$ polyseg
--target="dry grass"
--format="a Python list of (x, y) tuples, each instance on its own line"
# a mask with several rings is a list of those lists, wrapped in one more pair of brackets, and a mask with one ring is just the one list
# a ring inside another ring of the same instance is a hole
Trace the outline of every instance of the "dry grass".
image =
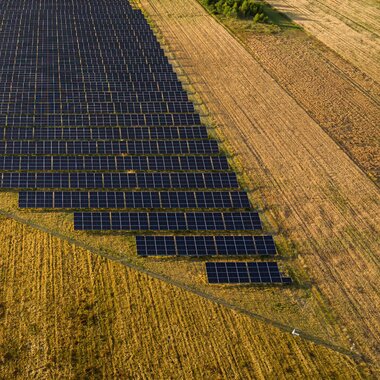
[(308, 113), (363, 169), (371, 178), (380, 184), (380, 130), (377, 125), (380, 118), (380, 85), (373, 81), (315, 38), (302, 30), (293, 28), (277, 27), (277, 33), (269, 33), (256, 28), (259, 24), (225, 17), (220, 20), (242, 40), (253, 56), (265, 69)]
[[(61, 235), (66, 239), (73, 239), (91, 250), (102, 253), (108, 258), (125, 260), (139, 268), (148, 270), (165, 276), (168, 280), (199, 290), (209, 295), (214, 296), (275, 321), (301, 329), (342, 346), (350, 347), (350, 340), (338, 333), (339, 326), (326, 306), (322, 308), (320, 307), (323, 302), (320, 297), (309, 284), (304, 282), (307, 278), (300, 264), (292, 261), (281, 263), (282, 269), (291, 269), (293, 277), (301, 281), (301, 285), (288, 288), (274, 287), (236, 286), (232, 287), (224, 286), (208, 286), (205, 275), (204, 259), (150, 258), (143, 258), (137, 257), (135, 247), (135, 239), (133, 235), (125, 233), (102, 234), (98, 232), (90, 233), (73, 230), (73, 212), (63, 213), (22, 210), (17, 210), (17, 193), (2, 193), (0, 197), (0, 208), (21, 218), (26, 222), (35, 224), (55, 234)], [(283, 246), (282, 253), (287, 254), (286, 242), (279, 235), (276, 239), (278, 245)]]
[(379, 287), (379, 262), (377, 254), (379, 250), (380, 200), (378, 189), (338, 146), (294, 100), (279, 86), (244, 48), (194, 0), (168, 1), (142, 0), (141, 4), (159, 27), (165, 39), (177, 53), (179, 61), (186, 62), (186, 70), (189, 75), (204, 81), (195, 80), (194, 87), (204, 100), (220, 126), (218, 134), (229, 142), (230, 151), (235, 152), (241, 157), (253, 187), (260, 188), (251, 194), (254, 202), (268, 208), (268, 212), (298, 249), (300, 256), (292, 265), (307, 270), (315, 285), (313, 299), (320, 299), (319, 310), (325, 310), (331, 317), (331, 323), (335, 320), (334, 332), (341, 338), (355, 343), (357, 348), (377, 362), (379, 358), (380, 324), (376, 305), (380, 304)]
[(345, 59), (353, 64), (380, 84), (380, 72), (379, 68), (380, 56), (380, 10), (379, 3), (373, 0), (362, 1), (354, 0), (341, 1), (337, 0), (321, 0), (317, 1), (307, 0), (269, 0), (268, 3), (287, 15), (328, 46), (334, 50)]
[(264, 379), (273, 378), (327, 378), (356, 379), (368, 375), (364, 366), (359, 366), (345, 356), (286, 334), (172, 286), (92, 254), (44, 233), (8, 219), (0, 218), (0, 374), (2, 379), (48, 379), (153, 378), (157, 379), (182, 378), (192, 379), (251, 378)]
[(249, 47), (254, 56), (265, 68), (317, 122), (375, 181), (380, 181), (380, 131), (377, 124), (380, 119), (380, 85), (364, 80), (361, 74), (336, 54), (302, 31), (294, 31), (290, 34), (284, 33), (268, 35), (258, 34), (246, 34), (242, 36)]

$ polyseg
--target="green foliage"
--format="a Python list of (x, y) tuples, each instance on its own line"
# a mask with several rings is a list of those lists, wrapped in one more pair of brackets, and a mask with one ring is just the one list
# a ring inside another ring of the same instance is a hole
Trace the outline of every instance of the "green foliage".
[(257, 23), (258, 22), (268, 22), (268, 18), (265, 14), (262, 4), (254, 0), (204, 0), (205, 4), (212, 13), (224, 15), (228, 17), (245, 18), (253, 18), (253, 22)]

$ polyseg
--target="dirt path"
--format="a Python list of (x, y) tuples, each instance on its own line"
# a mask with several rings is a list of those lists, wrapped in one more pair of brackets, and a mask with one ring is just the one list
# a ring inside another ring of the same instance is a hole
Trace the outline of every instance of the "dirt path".
[(142, 5), (160, 29), (164, 37), (186, 66), (186, 70), (190, 77), (197, 78), (194, 85), (220, 126), (218, 133), (228, 142), (230, 150), (238, 154), (254, 186), (257, 190), (252, 195), (254, 200), (265, 199), (268, 203), (273, 217), (297, 245), (300, 254), (299, 259), (315, 282), (325, 303), (341, 321), (342, 333), (350, 336), (360, 351), (376, 360), (379, 354), (380, 324), (376, 305), (380, 304), (379, 287), (379, 241), (375, 239), (379, 234), (380, 197), (378, 189), (339, 147), (277, 83), (263, 69), (243, 47), (194, 0), (179, 0), (175, 2), (168, 0), (142, 0)]
[(321, 0), (317, 1), (309, 0), (269, 0), (268, 2), (276, 8), (287, 15), (324, 43), (375, 80), (380, 84), (380, 71), (379, 67), (380, 57), (380, 4), (374, 0), (361, 1), (355, 0), (340, 1), (334, 0)]

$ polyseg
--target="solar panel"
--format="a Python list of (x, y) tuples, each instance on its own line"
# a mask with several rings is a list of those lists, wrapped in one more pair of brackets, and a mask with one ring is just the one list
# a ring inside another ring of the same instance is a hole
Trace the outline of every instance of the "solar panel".
[(206, 269), (209, 284), (233, 284), (244, 283), (267, 284), (290, 284), (292, 280), (288, 277), (285, 277), (280, 273), (277, 262), (206, 262)]
[(218, 145), (215, 140), (159, 140), (137, 141), (130, 141), (37, 141), (8, 141), (4, 142), (0, 141), (0, 154), (10, 155), (19, 154), (32, 155), (41, 154), (50, 155), (54, 154), (65, 155), (76, 154), (74, 155), (91, 154), (215, 154), (219, 153)]
[(192, 257), (221, 255), (226, 256), (265, 255), (276, 255), (276, 247), (272, 236), (137, 236), (137, 254), (140, 256), (188, 256)]
[(72, 172), (77, 171), (125, 171), (129, 170), (142, 171), (200, 171), (211, 170), (216, 171), (225, 170), (229, 170), (227, 159), (222, 156), (217, 156), (213, 157), (207, 156), (142, 156), (138, 155), (134, 156), (109, 156), (107, 155), (101, 156), (13, 156), (0, 156), (0, 170), (13, 171), (68, 171)]
[(240, 192), (152, 192), (70, 192), (19, 192), (19, 208), (72, 208), (76, 209), (85, 208), (102, 208), (111, 209), (116, 208), (120, 209), (139, 208), (214, 208), (249, 208), (250, 204), (246, 192)]
[(157, 231), (197, 231), (250, 230), (257, 230), (261, 229), (261, 223), (258, 213), (254, 212), (228, 212), (224, 213), (216, 212), (189, 212), (185, 213), (177, 212), (153, 212), (147, 213), (109, 212), (103, 212), (93, 213), (90, 212), (86, 213), (74, 213), (74, 230), (92, 230), (96, 231), (111, 230), (142, 231), (148, 230)]
[(0, 188), (27, 189), (39, 189), (44, 188), (49, 189), (53, 188), (60, 189), (98, 189), (102, 188), (111, 189), (130, 189), (134, 188), (159, 189), (180, 189), (184, 188), (195, 189), (220, 188), (221, 189), (234, 188), (238, 188), (236, 177), (235, 173), (131, 173), (31, 173), (0, 173)]
[(83, 139), (98, 140), (123, 140), (160, 139), (208, 139), (206, 126), (198, 126), (196, 127), (113, 127), (105, 128), (83, 127), (69, 128), (71, 127), (57, 128), (36, 127), (32, 128), (16, 127), (0, 128), (0, 139), (11, 140), (79, 140)]

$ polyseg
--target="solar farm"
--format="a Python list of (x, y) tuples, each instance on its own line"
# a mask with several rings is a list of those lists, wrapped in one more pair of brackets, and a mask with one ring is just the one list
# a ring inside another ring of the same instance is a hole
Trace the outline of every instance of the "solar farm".
[[(69, 2), (57, 3), (34, 1), (25, 4), (9, 3), (9, 15), (3, 22), (1, 35), (4, 52), (1, 62), (1, 108), (0, 120), (2, 139), (0, 143), (1, 189), (19, 190), (19, 208), (74, 209), (74, 229), (88, 231), (131, 231), (148, 244), (137, 244), (137, 254), (141, 256), (248, 256), (274, 256), (276, 252), (272, 236), (259, 236), (263, 227), (258, 213), (252, 208), (246, 192), (241, 189), (237, 178), (215, 139), (209, 137), (207, 130), (171, 64), (141, 11), (133, 8), (125, 1), (114, 2), (110, 5), (100, 2), (73, 3)], [(209, 283), (234, 283), (290, 284), (291, 280), (279, 272), (277, 262), (260, 262), (252, 276), (242, 275), (252, 263), (235, 263), (217, 265), (207, 262), (205, 269)], [(154, 231), (179, 234), (174, 236), (150, 236)], [(256, 236), (238, 236), (243, 233)], [(164, 243), (170, 239), (172, 246)]]
[[(297, 81), (283, 85), (274, 71), (286, 62), (264, 61), (273, 49), (281, 50), (278, 41), (261, 54), (258, 41), (281, 40), (306, 37), (306, 32), (266, 3), (255, 0), (234, 0), (236, 11), (223, 13), (222, 1), (190, 0), (3, 0), (0, 11), (0, 379), (100, 378), (215, 379), (376, 378), (378, 349), (377, 289), (376, 256), (378, 221), (378, 188), (361, 169), (366, 166), (340, 144), (338, 139), (318, 123), (319, 114), (304, 108), (302, 95), (291, 92)], [(249, 5), (263, 11), (262, 23), (243, 17), (239, 9)], [(324, 58), (326, 67), (340, 69), (329, 61), (323, 46), (317, 41), (304, 47)], [(355, 89), (376, 99), (377, 85), (366, 78), (370, 93), (355, 79), (349, 79)], [(305, 91), (305, 100), (319, 103)], [(319, 74), (305, 64), (304, 70)], [(370, 146), (352, 138), (354, 144)]]

